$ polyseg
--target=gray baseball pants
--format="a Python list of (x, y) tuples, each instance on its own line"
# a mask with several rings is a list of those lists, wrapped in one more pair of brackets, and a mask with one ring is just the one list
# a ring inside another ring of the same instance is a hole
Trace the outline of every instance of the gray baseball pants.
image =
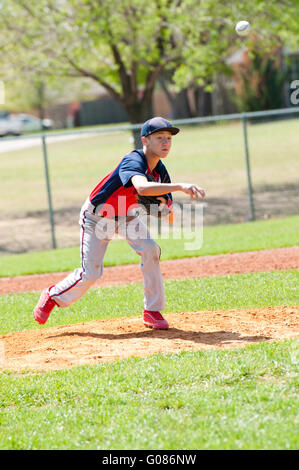
[(76, 269), (63, 280), (50, 289), (50, 296), (60, 307), (64, 308), (69, 306), (82, 297), (89, 288), (102, 276), (103, 270), (103, 260), (108, 245), (115, 233), (126, 239), (129, 244), (141, 258), (141, 268), (143, 276), (144, 296), (144, 309), (151, 311), (162, 311), (165, 307), (165, 299), (163, 282), (160, 267), (160, 257), (161, 251), (159, 245), (151, 238), (146, 226), (138, 217), (130, 218), (123, 217), (116, 220), (107, 219), (94, 214), (94, 206), (87, 200), (81, 210), (79, 222), (81, 226), (81, 268)]

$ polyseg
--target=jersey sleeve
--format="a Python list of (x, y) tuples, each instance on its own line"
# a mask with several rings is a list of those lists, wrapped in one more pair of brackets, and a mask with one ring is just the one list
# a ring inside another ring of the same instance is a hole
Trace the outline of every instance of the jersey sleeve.
[(123, 158), (120, 164), (119, 171), (119, 175), (122, 185), (127, 188), (132, 186), (131, 178), (135, 175), (140, 175), (145, 176), (145, 171), (146, 173), (147, 166), (140, 154), (137, 152), (132, 152)]

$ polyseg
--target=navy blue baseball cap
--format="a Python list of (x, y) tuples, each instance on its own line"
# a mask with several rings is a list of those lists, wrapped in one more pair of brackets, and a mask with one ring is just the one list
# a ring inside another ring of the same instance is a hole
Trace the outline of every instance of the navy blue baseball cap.
[(156, 117), (146, 121), (143, 125), (141, 131), (141, 137), (145, 137), (159, 131), (168, 131), (173, 135), (177, 134), (180, 130), (179, 128), (173, 127), (171, 123), (165, 119), (161, 117)]

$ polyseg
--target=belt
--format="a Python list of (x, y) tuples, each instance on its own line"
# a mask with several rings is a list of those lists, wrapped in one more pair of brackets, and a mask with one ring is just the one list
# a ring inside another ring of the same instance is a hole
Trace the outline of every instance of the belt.
[[(126, 215), (124, 216), (116, 216), (110, 219), (111, 220), (125, 220), (128, 222), (136, 218), (136, 216), (134, 215)], [(89, 202), (87, 209), (95, 215), (96, 215), (96, 212), (97, 206), (94, 206), (93, 204)], [(98, 215), (100, 216), (99, 217), (104, 218), (106, 217), (102, 215)]]

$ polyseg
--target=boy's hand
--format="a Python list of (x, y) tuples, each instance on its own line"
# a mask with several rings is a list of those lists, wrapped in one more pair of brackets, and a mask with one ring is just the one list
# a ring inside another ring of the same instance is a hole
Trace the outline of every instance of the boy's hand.
[(184, 193), (189, 194), (191, 199), (193, 200), (194, 198), (197, 200), (199, 200), (199, 194), (203, 199), (205, 196), (205, 191), (201, 188), (194, 184), (183, 184), (185, 183), (181, 184), (181, 191), (186, 192)]

